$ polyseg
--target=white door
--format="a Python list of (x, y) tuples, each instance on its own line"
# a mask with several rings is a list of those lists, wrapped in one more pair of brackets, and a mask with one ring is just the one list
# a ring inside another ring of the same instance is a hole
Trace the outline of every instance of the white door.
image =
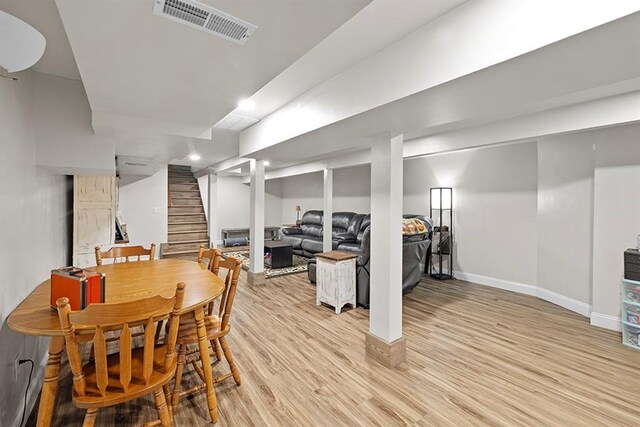
[(116, 201), (116, 177), (108, 176), (74, 176), (74, 222), (73, 265), (79, 267), (95, 266), (95, 257), (94, 250), (96, 246), (109, 246), (114, 243), (115, 235)]

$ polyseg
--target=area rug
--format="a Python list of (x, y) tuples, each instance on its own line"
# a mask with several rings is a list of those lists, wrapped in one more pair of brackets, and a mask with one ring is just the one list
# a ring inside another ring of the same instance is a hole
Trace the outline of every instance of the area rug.
[[(290, 267), (275, 269), (271, 269), (267, 261), (265, 259), (265, 277), (269, 278), (273, 277), (299, 273), (307, 271), (307, 265), (308, 259), (300, 255), (293, 254), (293, 265)], [(242, 251), (234, 251), (226, 252), (221, 255), (224, 257), (233, 257), (241, 260), (243, 269), (248, 270), (249, 266), (250, 253), (247, 249)]]

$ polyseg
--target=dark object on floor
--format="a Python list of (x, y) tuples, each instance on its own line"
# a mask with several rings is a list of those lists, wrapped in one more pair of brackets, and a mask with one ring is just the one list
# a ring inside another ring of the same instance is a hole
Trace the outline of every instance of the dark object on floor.
[(640, 281), (640, 252), (635, 249), (627, 249), (624, 253), (624, 278), (628, 280)]
[(245, 246), (248, 245), (248, 238), (246, 237), (235, 237), (231, 238), (225, 238), (223, 243), (225, 247)]
[(269, 257), (269, 265), (271, 269), (277, 269), (289, 267), (293, 266), (292, 246), (286, 242), (278, 241), (264, 241), (265, 259), (265, 263)]
[[(265, 270), (264, 270), (266, 278), (270, 278), (284, 275), (302, 273), (307, 271), (307, 258), (305, 257), (293, 254), (293, 263), (291, 267), (280, 268), (272, 269), (270, 265), (265, 260)], [(243, 270), (249, 270), (250, 250), (245, 248), (241, 250), (223, 252), (223, 257), (227, 257), (229, 256), (241, 259), (243, 264)]]

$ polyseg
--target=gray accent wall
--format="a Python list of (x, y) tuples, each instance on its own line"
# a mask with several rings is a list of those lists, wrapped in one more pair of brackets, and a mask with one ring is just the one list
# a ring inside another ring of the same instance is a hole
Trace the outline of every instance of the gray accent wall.
[(42, 363), (48, 348), (48, 339), (25, 336), (11, 331), (6, 322), (7, 316), (39, 283), (49, 277), (50, 270), (70, 263), (70, 241), (72, 209), (72, 180), (63, 175), (55, 175), (36, 165), (36, 145), (34, 127), (34, 72), (27, 71), (18, 74), (19, 82), (0, 79), (0, 164), (0, 231), (2, 235), (0, 249), (0, 388), (0, 426), (16, 426), (20, 419), (29, 372), (29, 364), (21, 365), (18, 372), (18, 382), (14, 381), (13, 361), (17, 355), (24, 359), (32, 359), (35, 363), (27, 413), (37, 397), (43, 371)]

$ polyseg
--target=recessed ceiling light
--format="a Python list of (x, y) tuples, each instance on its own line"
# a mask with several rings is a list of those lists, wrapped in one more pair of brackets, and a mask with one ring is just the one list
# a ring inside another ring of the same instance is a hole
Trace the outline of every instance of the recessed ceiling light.
[(265, 159), (264, 164), (265, 166), (269, 166), (270, 164), (270, 162), (266, 160)]
[(238, 108), (245, 111), (250, 111), (254, 109), (256, 105), (254, 101), (250, 99), (245, 99), (241, 101), (240, 101), (238, 105)]
[(191, 161), (199, 161), (201, 158), (200, 154), (194, 153), (188, 156)]

